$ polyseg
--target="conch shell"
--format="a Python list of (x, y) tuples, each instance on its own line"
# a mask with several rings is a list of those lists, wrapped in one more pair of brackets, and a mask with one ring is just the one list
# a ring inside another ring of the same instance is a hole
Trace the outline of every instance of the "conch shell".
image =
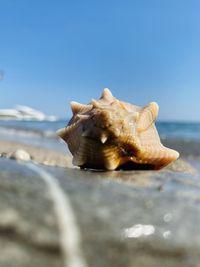
[(120, 101), (113, 96), (109, 89), (105, 88), (99, 100), (93, 100), (86, 105), (75, 102), (71, 102), (71, 107), (73, 115), (66, 128), (58, 130), (58, 134), (68, 145), (69, 149), (73, 156), (73, 164), (82, 168), (102, 169), (113, 170), (121, 168), (138, 169), (160, 169), (175, 160), (179, 157), (179, 153), (162, 145), (154, 123), (157, 116), (159, 108), (156, 102), (152, 102), (141, 108), (141, 107)]

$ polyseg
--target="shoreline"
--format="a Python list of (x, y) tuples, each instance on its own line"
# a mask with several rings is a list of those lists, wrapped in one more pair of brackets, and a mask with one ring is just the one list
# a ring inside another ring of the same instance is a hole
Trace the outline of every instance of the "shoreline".
[[(16, 151), (21, 151), (25, 152), (33, 163), (49, 166), (55, 167), (68, 168), (78, 168), (72, 164), (72, 156), (66, 146), (66, 152), (56, 150), (42, 147), (24, 143), (18, 141), (2, 140), (0, 138), (0, 157), (9, 158), (7, 159), (21, 160), (15, 156)], [(200, 151), (195, 143), (193, 146), (196, 149), (194, 154), (192, 153), (190, 143), (188, 143), (188, 146), (182, 145), (183, 150), (179, 159), (157, 172), (173, 171), (171, 172), (185, 172), (191, 174), (196, 174), (200, 168)], [(173, 144), (171, 140), (167, 142), (167, 146), (179, 150), (175, 147), (180, 146), (181, 142), (174, 142)], [(199, 152), (199, 154), (195, 153)]]
[(45, 148), (32, 145), (19, 142), (12, 141), (6, 140), (0, 140), (0, 156), (3, 157), (8, 158), (12, 158), (12, 155), (17, 151), (22, 150), (28, 153), (30, 156), (31, 161), (34, 163), (50, 166), (59, 167), (65, 167), (72, 168), (72, 159), (66, 148), (66, 153), (59, 152), (52, 149)]

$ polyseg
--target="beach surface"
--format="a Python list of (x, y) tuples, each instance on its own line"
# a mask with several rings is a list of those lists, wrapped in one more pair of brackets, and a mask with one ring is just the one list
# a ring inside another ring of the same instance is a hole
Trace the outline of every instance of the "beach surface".
[(0, 249), (0, 266), (18, 267), (55, 267), (87, 267), (91, 266), (100, 267), (104, 266), (129, 267), (148, 266), (153, 267), (162, 266), (176, 267), (200, 266), (200, 180), (199, 141), (185, 142), (178, 140), (164, 140), (165, 144), (181, 152), (181, 158), (167, 167), (159, 171), (99, 171), (81, 170), (72, 165), (72, 158), (65, 145), (62, 151), (11, 140), (0, 139)]

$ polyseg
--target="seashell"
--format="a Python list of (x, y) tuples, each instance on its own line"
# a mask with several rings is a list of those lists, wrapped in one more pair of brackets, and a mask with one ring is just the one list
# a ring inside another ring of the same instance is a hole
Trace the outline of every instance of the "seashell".
[(69, 149), (73, 156), (73, 164), (85, 168), (102, 169), (113, 170), (121, 168), (138, 169), (160, 169), (175, 160), (179, 157), (179, 153), (162, 145), (156, 128), (154, 123), (158, 115), (159, 107), (157, 103), (153, 102), (143, 107), (141, 107), (120, 101), (113, 96), (109, 89), (105, 88), (99, 100), (92, 100), (89, 104), (85, 105), (75, 102), (71, 102), (71, 107), (73, 114), (71, 119), (66, 127), (58, 131), (58, 135), (68, 144)]

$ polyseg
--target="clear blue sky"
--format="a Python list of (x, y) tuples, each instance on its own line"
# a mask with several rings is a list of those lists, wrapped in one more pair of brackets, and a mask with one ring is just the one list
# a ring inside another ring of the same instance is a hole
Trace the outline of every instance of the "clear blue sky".
[(28, 105), (49, 114), (55, 114), (63, 117), (71, 115), (69, 108), (69, 101), (74, 100), (86, 103), (92, 98), (98, 98), (104, 86), (110, 88), (114, 95), (120, 99), (139, 105), (143, 105), (151, 101), (157, 101), (160, 106), (159, 120), (200, 120), (200, 2), (191, 0), (106, 0), (83, 0), (0, 0), (0, 70), (5, 70), (5, 77), (0, 82), (0, 108), (12, 107), (16, 104)]

